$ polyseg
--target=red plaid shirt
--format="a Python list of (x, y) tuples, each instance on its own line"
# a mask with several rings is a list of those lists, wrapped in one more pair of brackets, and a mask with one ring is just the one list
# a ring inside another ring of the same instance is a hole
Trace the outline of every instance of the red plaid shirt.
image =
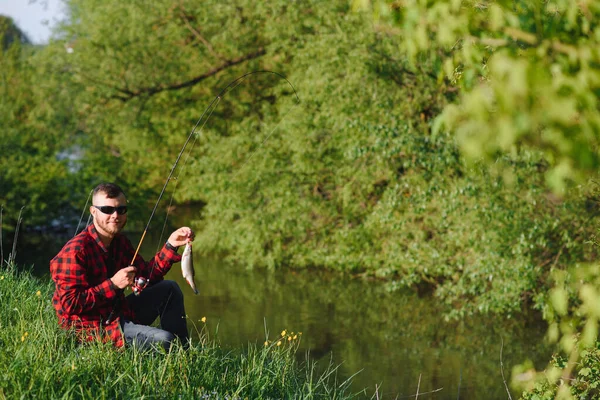
[[(116, 287), (110, 279), (117, 271), (128, 266), (135, 252), (133, 246), (127, 237), (121, 234), (116, 235), (107, 249), (102, 243), (93, 224), (69, 241), (50, 262), (50, 272), (56, 288), (53, 298), (53, 304), (58, 316), (60, 325), (67, 329), (74, 328), (81, 340), (99, 339), (103, 341), (112, 340), (117, 347), (122, 347), (124, 343), (120, 325), (120, 318), (125, 317), (135, 322), (136, 319), (125, 298), (124, 291)], [(170, 269), (173, 263), (180, 261), (181, 257), (173, 247), (165, 245), (148, 263), (138, 254), (133, 264), (137, 269), (136, 276), (149, 277), (151, 284), (161, 280)]]

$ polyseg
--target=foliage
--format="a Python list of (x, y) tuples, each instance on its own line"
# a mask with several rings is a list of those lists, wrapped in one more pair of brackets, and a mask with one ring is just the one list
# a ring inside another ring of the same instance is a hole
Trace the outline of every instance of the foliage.
[[(596, 342), (593, 346), (578, 350), (579, 359), (576, 365), (569, 367), (569, 360), (564, 356), (554, 355), (548, 368), (544, 373), (533, 374), (529, 371), (522, 371), (522, 367), (514, 370), (515, 377), (517, 382), (523, 380), (527, 382), (526, 389), (523, 393), (521, 399), (526, 400), (578, 399), (592, 399), (600, 397), (600, 342)], [(569, 374), (564, 375), (564, 371), (568, 369)]]
[(386, 1), (355, 1), (356, 8), (373, 5), (382, 21), (390, 22), (394, 33), (401, 38), (399, 48), (415, 62), (432, 59), (437, 74), (453, 83), (460, 90), (459, 101), (446, 107), (439, 122), (455, 133), (463, 152), (472, 157), (488, 156), (492, 162), (499, 152), (510, 153), (522, 148), (531, 148), (543, 151), (551, 166), (547, 173), (548, 182), (555, 190), (563, 191), (567, 182), (575, 180), (580, 182), (595, 174), (599, 164), (598, 147), (600, 124), (598, 97), (600, 86), (600, 25), (600, 4), (595, 1), (572, 2), (567, 0), (531, 1), (412, 0), (400, 2)]
[(598, 333), (598, 324), (600, 316), (598, 287), (600, 287), (600, 265), (595, 264), (578, 264), (565, 271), (555, 271), (554, 276), (555, 283), (550, 292), (549, 299), (544, 307), (545, 319), (550, 323), (547, 335), (549, 340), (560, 344), (561, 353), (555, 355), (545, 371), (538, 372), (523, 365), (514, 371), (515, 385), (526, 388), (525, 399), (535, 399), (558, 398), (562, 399), (583, 398), (596, 398), (598, 394), (599, 375), (598, 370), (598, 360), (600, 345), (597, 341)]
[[(401, 28), (378, 25), (374, 29), (370, 15), (352, 12), (347, 1), (304, 0), (292, 6), (284, 0), (257, 4), (253, 0), (198, 4), (196, 1), (177, 2), (71, 0), (67, 2), (70, 16), (47, 47), (26, 56), (15, 53), (9, 59), (21, 66), (6, 70), (19, 80), (7, 110), (10, 134), (3, 143), (2, 201), (15, 208), (4, 212), (12, 217), (26, 195), (33, 197), (30, 221), (51, 221), (59, 213), (78, 216), (89, 190), (101, 179), (120, 182), (131, 203), (130, 228), (143, 225), (186, 138), (217, 92), (247, 71), (272, 70), (285, 75), (298, 91), (300, 105), (290, 84), (272, 73), (253, 73), (217, 100), (216, 105), (201, 122), (158, 209), (177, 212), (178, 205), (197, 204), (197, 211), (185, 222), (197, 230), (197, 249), (226, 256), (246, 267), (322, 267), (386, 280), (389, 290), (409, 286), (432, 290), (447, 307), (449, 318), (479, 312), (515, 313), (532, 303), (542, 309), (552, 272), (595, 257), (595, 250), (581, 242), (591, 234), (597, 210), (587, 182), (558, 198), (545, 192), (544, 175), (557, 168), (552, 152), (525, 148), (496, 160), (497, 171), (465, 163), (458, 152), (467, 142), (442, 129), (433, 133), (436, 116), (478, 89), (481, 75), (490, 86), (495, 81), (474, 59), (470, 64), (429, 38), (431, 52), (405, 46), (418, 35), (394, 35)], [(440, 74), (448, 58), (464, 72), (446, 79)], [(511, 39), (489, 59), (517, 45)], [(149, 230), (159, 231), (163, 221), (157, 216)], [(27, 140), (28, 147), (8, 145), (18, 140)]]
[(0, 14), (0, 31), (2, 34), (1, 46), (3, 50), (7, 50), (15, 42), (19, 43), (24, 44), (30, 43), (26, 35), (15, 25), (13, 20), (9, 17), (4, 16)]
[(149, 396), (163, 398), (241, 399), (304, 398), (353, 398), (348, 391), (349, 382), (336, 382), (335, 367), (331, 366), (321, 374), (315, 373), (315, 363), (299, 364), (294, 360), (299, 338), (287, 335), (279, 335), (269, 344), (250, 344), (246, 350), (230, 350), (221, 348), (217, 339), (211, 338), (207, 326), (200, 320), (199, 340), (185, 350), (179, 346), (166, 353), (160, 351), (143, 353), (131, 348), (119, 352), (109, 344), (95, 343), (81, 346), (58, 326), (50, 299), (53, 289), (52, 283), (39, 281), (26, 272), (19, 272), (15, 266), (6, 264), (0, 268), (0, 361), (4, 367), (0, 382), (0, 398), (31, 397), (57, 398), (108, 397), (140, 398)]
[[(66, 105), (62, 100), (64, 93), (58, 90), (52, 93), (46, 90), (46, 85), (54, 85), (61, 81), (60, 76), (45, 76), (42, 66), (37, 65), (37, 55), (30, 47), (18, 40), (13, 40), (15, 27), (4, 27), (4, 17), (0, 32), (0, 38), (11, 38), (11, 46), (0, 48), (0, 119), (2, 126), (0, 133), (0, 168), (2, 172), (0, 179), (0, 203), (3, 207), (5, 228), (13, 229), (21, 207), (25, 206), (24, 214), (26, 223), (34, 226), (48, 223), (62, 214), (68, 209), (66, 197), (74, 180), (69, 177), (69, 166), (67, 160), (60, 154), (65, 147), (65, 133), (69, 128)], [(43, 76), (44, 84), (38, 84)]]

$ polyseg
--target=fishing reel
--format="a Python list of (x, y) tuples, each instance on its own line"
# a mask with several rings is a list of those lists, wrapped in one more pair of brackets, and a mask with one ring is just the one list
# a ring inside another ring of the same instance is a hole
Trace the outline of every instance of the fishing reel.
[(135, 277), (134, 279), (134, 283), (132, 286), (133, 293), (137, 296), (140, 294), (143, 289), (145, 289), (148, 284), (148, 279), (147, 279), (143, 277)]

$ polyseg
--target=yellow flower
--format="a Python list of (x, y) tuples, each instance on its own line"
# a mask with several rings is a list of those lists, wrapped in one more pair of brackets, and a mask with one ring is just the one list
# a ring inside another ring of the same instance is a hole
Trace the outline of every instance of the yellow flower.
[(28, 336), (28, 332), (25, 332), (24, 335), (26, 338)]
[(22, 343), (25, 339), (25, 336), (23, 335), (21, 339)]
[(298, 335), (294, 335), (293, 339), (296, 340), (298, 337)]
[(206, 317), (202, 317), (201, 320), (201, 322), (206, 323), (207, 318)]
[(0, 276), (0, 280), (4, 280), (4, 276)]
[(36, 293), (36, 294), (38, 297), (41, 296), (41, 292), (39, 289)]
[(281, 333), (281, 335), (282, 337), (286, 335), (287, 331), (286, 333), (286, 330), (283, 330)]
[(288, 338), (288, 341), (291, 341), (292, 339), (292, 338), (290, 335)]
[(264, 346), (268, 346), (269, 342), (268, 344), (268, 341), (265, 341), (264, 344)]
[(280, 341), (278, 341), (277, 344), (277, 346), (281, 346), (282, 342)]

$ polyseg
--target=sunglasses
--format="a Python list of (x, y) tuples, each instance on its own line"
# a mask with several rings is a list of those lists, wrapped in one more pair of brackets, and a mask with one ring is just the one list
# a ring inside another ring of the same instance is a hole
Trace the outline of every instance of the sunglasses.
[(127, 206), (120, 206), (116, 207), (110, 206), (97, 206), (93, 205), (93, 207), (99, 210), (103, 213), (106, 214), (111, 215), (116, 211), (118, 215), (123, 215), (127, 213)]

